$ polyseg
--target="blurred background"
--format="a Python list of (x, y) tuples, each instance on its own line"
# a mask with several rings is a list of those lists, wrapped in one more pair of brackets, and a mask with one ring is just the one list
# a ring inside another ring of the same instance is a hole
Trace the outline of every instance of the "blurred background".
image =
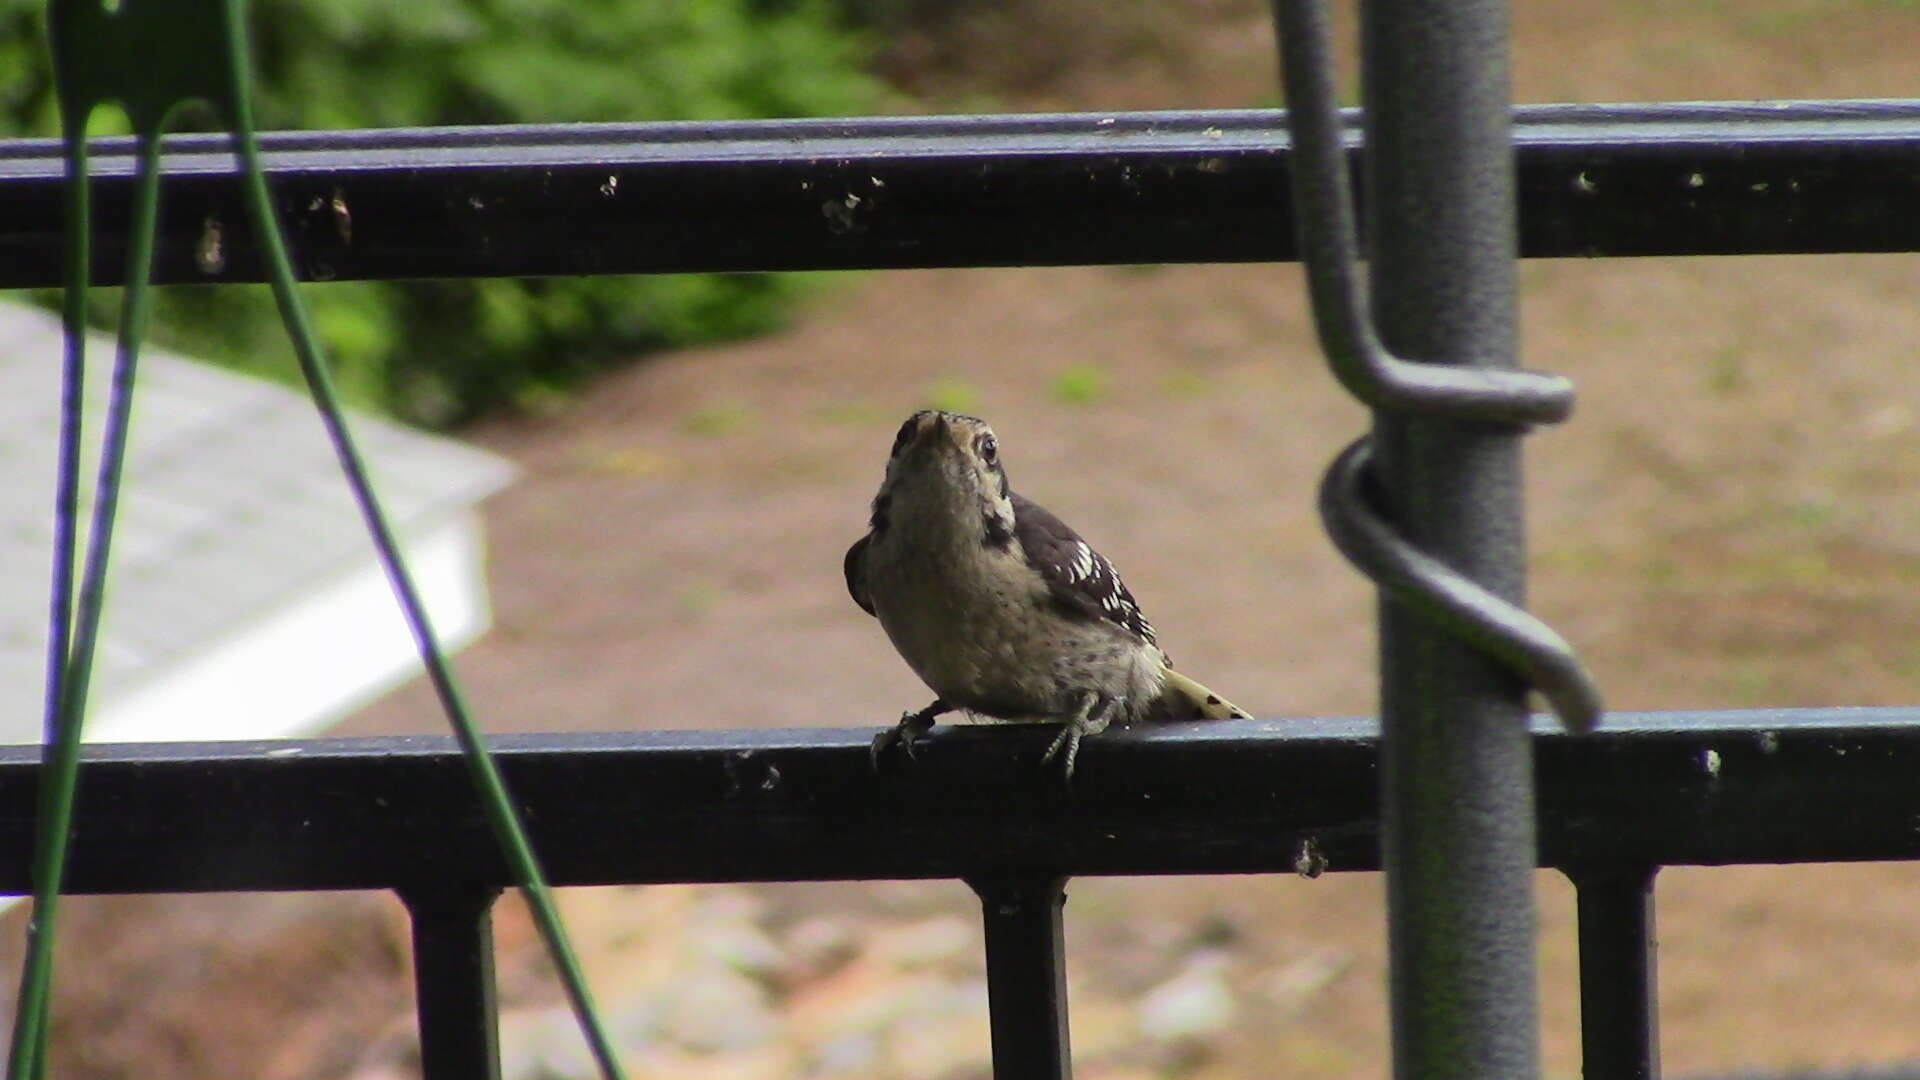
[[(1311, 504), (1320, 469), (1367, 421), (1321, 367), (1295, 266), (1140, 267), (312, 286), (305, 291), (362, 407), (443, 432), (511, 463), (515, 474), (483, 507), (493, 625), (458, 660), (477, 710), (491, 731), (885, 725), (926, 693), (845, 594), (838, 562), (863, 524), (895, 425), (915, 407), (965, 408), (995, 423), (1015, 485), (1069, 519), (1120, 566), (1181, 666), (1263, 717), (1373, 711), (1372, 596), (1324, 540)], [(1920, 702), (1920, 259), (1880, 256), (1529, 262), (1522, 270), (1525, 363), (1578, 381), (1576, 418), (1528, 441), (1533, 607), (1580, 647), (1617, 709)], [(1258, 106), (1278, 104), (1269, 16), (1255, 0), (730, 0), (700, 4), (257, 1), (266, 127)], [(989, 1075), (976, 902), (959, 882), (572, 890), (562, 896), (591, 977), (640, 1076), (963, 1078)], [(54, 1021), (56, 1074), (92, 1077), (400, 1078), (414, 1072), (406, 918), (386, 895), (78, 898), (68, 910)], [(1067, 906), (1074, 1049), (1084, 1077), (1378, 1077), (1387, 1071), (1381, 882), (1355, 876), (1074, 881)], [(1671, 1075), (1919, 1060), (1920, 866), (1670, 869), (1660, 879), (1662, 1043)], [(1515, 92), (1523, 102), (1911, 96), (1920, 10), (1911, 0), (1757, 0), (1660, 4), (1526, 1), (1515, 11)], [(497, 915), (506, 1073), (517, 1080), (591, 1073), (516, 899)], [(159, 341), (230, 366), (285, 378), (292, 368), (259, 289), (166, 289)], [(1579, 1074), (1572, 892), (1558, 874), (1542, 873), (1540, 958), (1549, 1074)], [(0, 69), (32, 72), (0, 96), (15, 134), (52, 130), (34, 3), (0, 2)], [(410, 684), (343, 720), (341, 733), (439, 731), (444, 726), (425, 687)], [(21, 929), (12, 913), (0, 960), (17, 964)]]

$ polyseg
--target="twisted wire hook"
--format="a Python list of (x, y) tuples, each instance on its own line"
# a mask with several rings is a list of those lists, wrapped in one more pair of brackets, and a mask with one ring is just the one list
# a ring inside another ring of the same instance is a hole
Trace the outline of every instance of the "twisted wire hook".
[[(1334, 86), (1330, 23), (1325, 0), (1273, 0), (1292, 151), (1291, 174), (1295, 228), (1317, 332), (1333, 373), (1348, 391), (1373, 409), (1517, 425), (1555, 423), (1570, 416), (1575, 393), (1571, 381), (1553, 373), (1415, 362), (1395, 356), (1380, 342), (1360, 279), (1354, 206), (1346, 162), (1344, 132)], [(1427, 554), (1398, 533), (1383, 515), (1366, 482), (1372, 462), (1371, 436), (1364, 436), (1338, 455), (1324, 478), (1319, 502), (1324, 524), (1340, 552), (1395, 599), (1509, 668), (1546, 698), (1565, 727), (1580, 734), (1593, 729), (1603, 712), (1598, 690), (1571, 646), (1545, 623)]]
[(1366, 490), (1372, 451), (1371, 438), (1365, 435), (1348, 446), (1327, 469), (1320, 491), (1320, 509), (1335, 546), (1373, 581), (1406, 606), (1439, 624), (1520, 675), (1543, 694), (1566, 727), (1577, 732), (1591, 731), (1604, 711), (1596, 688), (1568, 642), (1543, 621), (1507, 601), (1401, 538), (1374, 509)]
[(1355, 215), (1345, 156), (1343, 128), (1334, 85), (1329, 21), (1326, 0), (1274, 0), (1287, 104), (1287, 122), (1293, 151), (1291, 169), (1296, 231), (1317, 330), (1335, 375), (1349, 392), (1371, 408), (1520, 424), (1555, 423), (1571, 414), (1575, 391), (1572, 382), (1558, 374), (1412, 362), (1392, 355), (1379, 340), (1364, 290), (1359, 285)]

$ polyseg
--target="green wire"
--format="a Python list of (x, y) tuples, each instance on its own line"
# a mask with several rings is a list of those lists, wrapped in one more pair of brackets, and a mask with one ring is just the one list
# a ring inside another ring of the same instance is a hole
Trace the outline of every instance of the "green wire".
[(330, 373), (297, 292), (260, 163), (247, 89), (251, 84), (243, 25), (235, 4), (228, 3), (229, 60), (235, 93), (231, 104), (250, 213), (255, 231), (266, 250), (272, 291), (322, 421), (416, 643), (431, 682), (447, 714), (490, 823), (524, 895), (597, 1064), (608, 1080), (624, 1080), (624, 1072), (600, 1018), (541, 868), (482, 733), (473, 722), (454, 675), (435, 638), (425, 609), (372, 489), (366, 469), (340, 409)]
[(329, 372), (298, 297), (276, 225), (251, 128), (241, 123), (238, 128), (250, 217), (267, 250), (273, 292), (283, 320), (292, 336), (302, 371), (384, 569), (414, 637), (432, 685), (450, 721), (491, 826), (530, 907), (540, 933), (559, 970), (569, 1000), (604, 1076), (618, 1080), (624, 1076), (611, 1043), (603, 1028), (541, 868), (481, 732), (473, 722), (455, 677), (436, 641), (418, 592), (373, 492), (364, 463), (346, 425)]
[[(110, 542), (116, 516), (132, 401), (138, 349), (149, 311), (147, 282), (152, 258), (158, 196), (159, 141), (156, 133), (142, 133), (125, 291), (85, 564), (80, 583), (77, 616), (69, 617), (70, 573), (75, 542), (81, 380), (84, 372), (84, 343), (73, 324), (83, 316), (78, 303), (66, 302), (67, 360), (62, 412), (60, 474), (56, 483), (56, 539), (51, 648), (66, 653), (49, 661), (50, 736), (44, 747), (34, 866), (34, 906), (6, 1075), (34, 1080), (44, 1074), (48, 1003), (51, 990), (55, 933), (77, 782), (83, 720), (103, 607)], [(85, 153), (69, 128), (69, 181), (84, 176)], [(83, 280), (79, 295), (84, 299), (85, 251), (74, 259), (74, 231), (69, 227), (69, 283), (77, 271)], [(79, 229), (87, 228), (83, 209), (77, 220)], [(70, 214), (76, 200), (68, 196)]]
[[(97, 0), (50, 0), (56, 87), (61, 103), (68, 164), (65, 321), (66, 343), (49, 644), (47, 723), (36, 834), (34, 908), (5, 1075), (14, 1080), (37, 1080), (44, 1075), (56, 921), (77, 783), (81, 728), (103, 604), (108, 550), (118, 499), (139, 344), (146, 324), (158, 195), (160, 133), (176, 109), (193, 99), (224, 103), (238, 143), (249, 215), (266, 252), (272, 290), (321, 419), (478, 790), (484, 811), (527, 902), (601, 1073), (608, 1080), (624, 1080), (624, 1072), (597, 1013), (544, 876), (497, 767), (472, 720), (376, 497), (339, 406), (329, 371), (297, 292), (260, 163), (247, 89), (251, 83), (240, 0), (123, 1), (113, 10), (97, 6)], [(88, 264), (88, 170), (84, 126), (94, 104), (117, 97), (125, 105), (139, 137), (140, 157), (122, 313), (86, 562), (80, 581), (77, 617), (72, 609)], [(130, 71), (124, 59), (134, 45), (176, 62), (152, 70)], [(208, 61), (215, 53), (225, 53), (224, 71)]]
[[(63, 293), (64, 338), (60, 434), (57, 449), (52, 570), (43, 744), (43, 775), (59, 775), (53, 748), (60, 742), (60, 703), (72, 633), (74, 584), (84, 384), (86, 265), (90, 255), (88, 186), (82, 181), (87, 172), (87, 146), (83, 137), (85, 117), (67, 116), (65, 150), (68, 181), (63, 192), (66, 213), (65, 252), (66, 288)], [(27, 962), (23, 963), (15, 1023), (9, 1048), (7, 1076), (19, 1077), (36, 1068), (34, 1061), (44, 1056), (46, 1025), (38, 1019), (45, 1012), (50, 965), (32, 960), (41, 921), (38, 914), (57, 905), (58, 888), (46, 898), (46, 910), (36, 895)], [(34, 879), (36, 883), (63, 876), (58, 870), (50, 874), (40, 859), (59, 834), (36, 829)], [(21, 1041), (23, 1031), (35, 1035), (31, 1041)], [(49, 780), (43, 799), (56, 788)], [(40, 821), (52, 817), (42, 810)]]

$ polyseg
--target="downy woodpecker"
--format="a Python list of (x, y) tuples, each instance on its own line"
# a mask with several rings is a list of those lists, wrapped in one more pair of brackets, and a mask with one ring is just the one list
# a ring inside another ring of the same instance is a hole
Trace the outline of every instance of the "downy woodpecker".
[(1060, 760), (1070, 782), (1081, 739), (1116, 723), (1246, 717), (1245, 713), (1205, 687), (1174, 671), (1150, 624), (1110, 562), (1052, 513), (1011, 490), (993, 430), (979, 418), (928, 409), (906, 419), (894, 442), (883, 482), (872, 504), (869, 532), (850, 547), (843, 567), (853, 601), (876, 617), (907, 664), (938, 696), (873, 741), (874, 761), (896, 743), (909, 752), (938, 716), (956, 709), (991, 719), (1059, 722), (1064, 725), (1042, 761)]

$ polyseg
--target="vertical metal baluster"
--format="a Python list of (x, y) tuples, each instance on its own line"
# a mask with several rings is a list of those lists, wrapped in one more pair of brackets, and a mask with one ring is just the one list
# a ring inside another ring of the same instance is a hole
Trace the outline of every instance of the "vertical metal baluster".
[(995, 1080), (1066, 1080), (1071, 1074), (1063, 938), (1064, 877), (1050, 876), (967, 879), (982, 901), (994, 1073)]
[(501, 890), (485, 887), (472, 889), (408, 888), (398, 890), (411, 915), (420, 1048), (423, 1080), (498, 1080), (500, 1075), (491, 909)]
[(1657, 1080), (1660, 1073), (1658, 1039), (1656, 943), (1654, 932), (1654, 881), (1657, 867), (1618, 866), (1603, 868), (1580, 868), (1568, 872), (1577, 889), (1583, 1080)]
[[(1484, 653), (1397, 602), (1382, 598), (1383, 860), (1387, 876), (1395, 1075), (1406, 1080), (1523, 1080), (1540, 1074), (1535, 965), (1533, 774), (1524, 685)], [(1438, 363), (1512, 369), (1516, 358), (1516, 242), (1506, 6), (1502, 0), (1367, 0), (1362, 15), (1371, 286), (1379, 335), (1392, 354)], [(1519, 601), (1524, 585), (1519, 427), (1377, 410), (1374, 429), (1380, 500), (1386, 517), (1417, 547), (1509, 600)]]

